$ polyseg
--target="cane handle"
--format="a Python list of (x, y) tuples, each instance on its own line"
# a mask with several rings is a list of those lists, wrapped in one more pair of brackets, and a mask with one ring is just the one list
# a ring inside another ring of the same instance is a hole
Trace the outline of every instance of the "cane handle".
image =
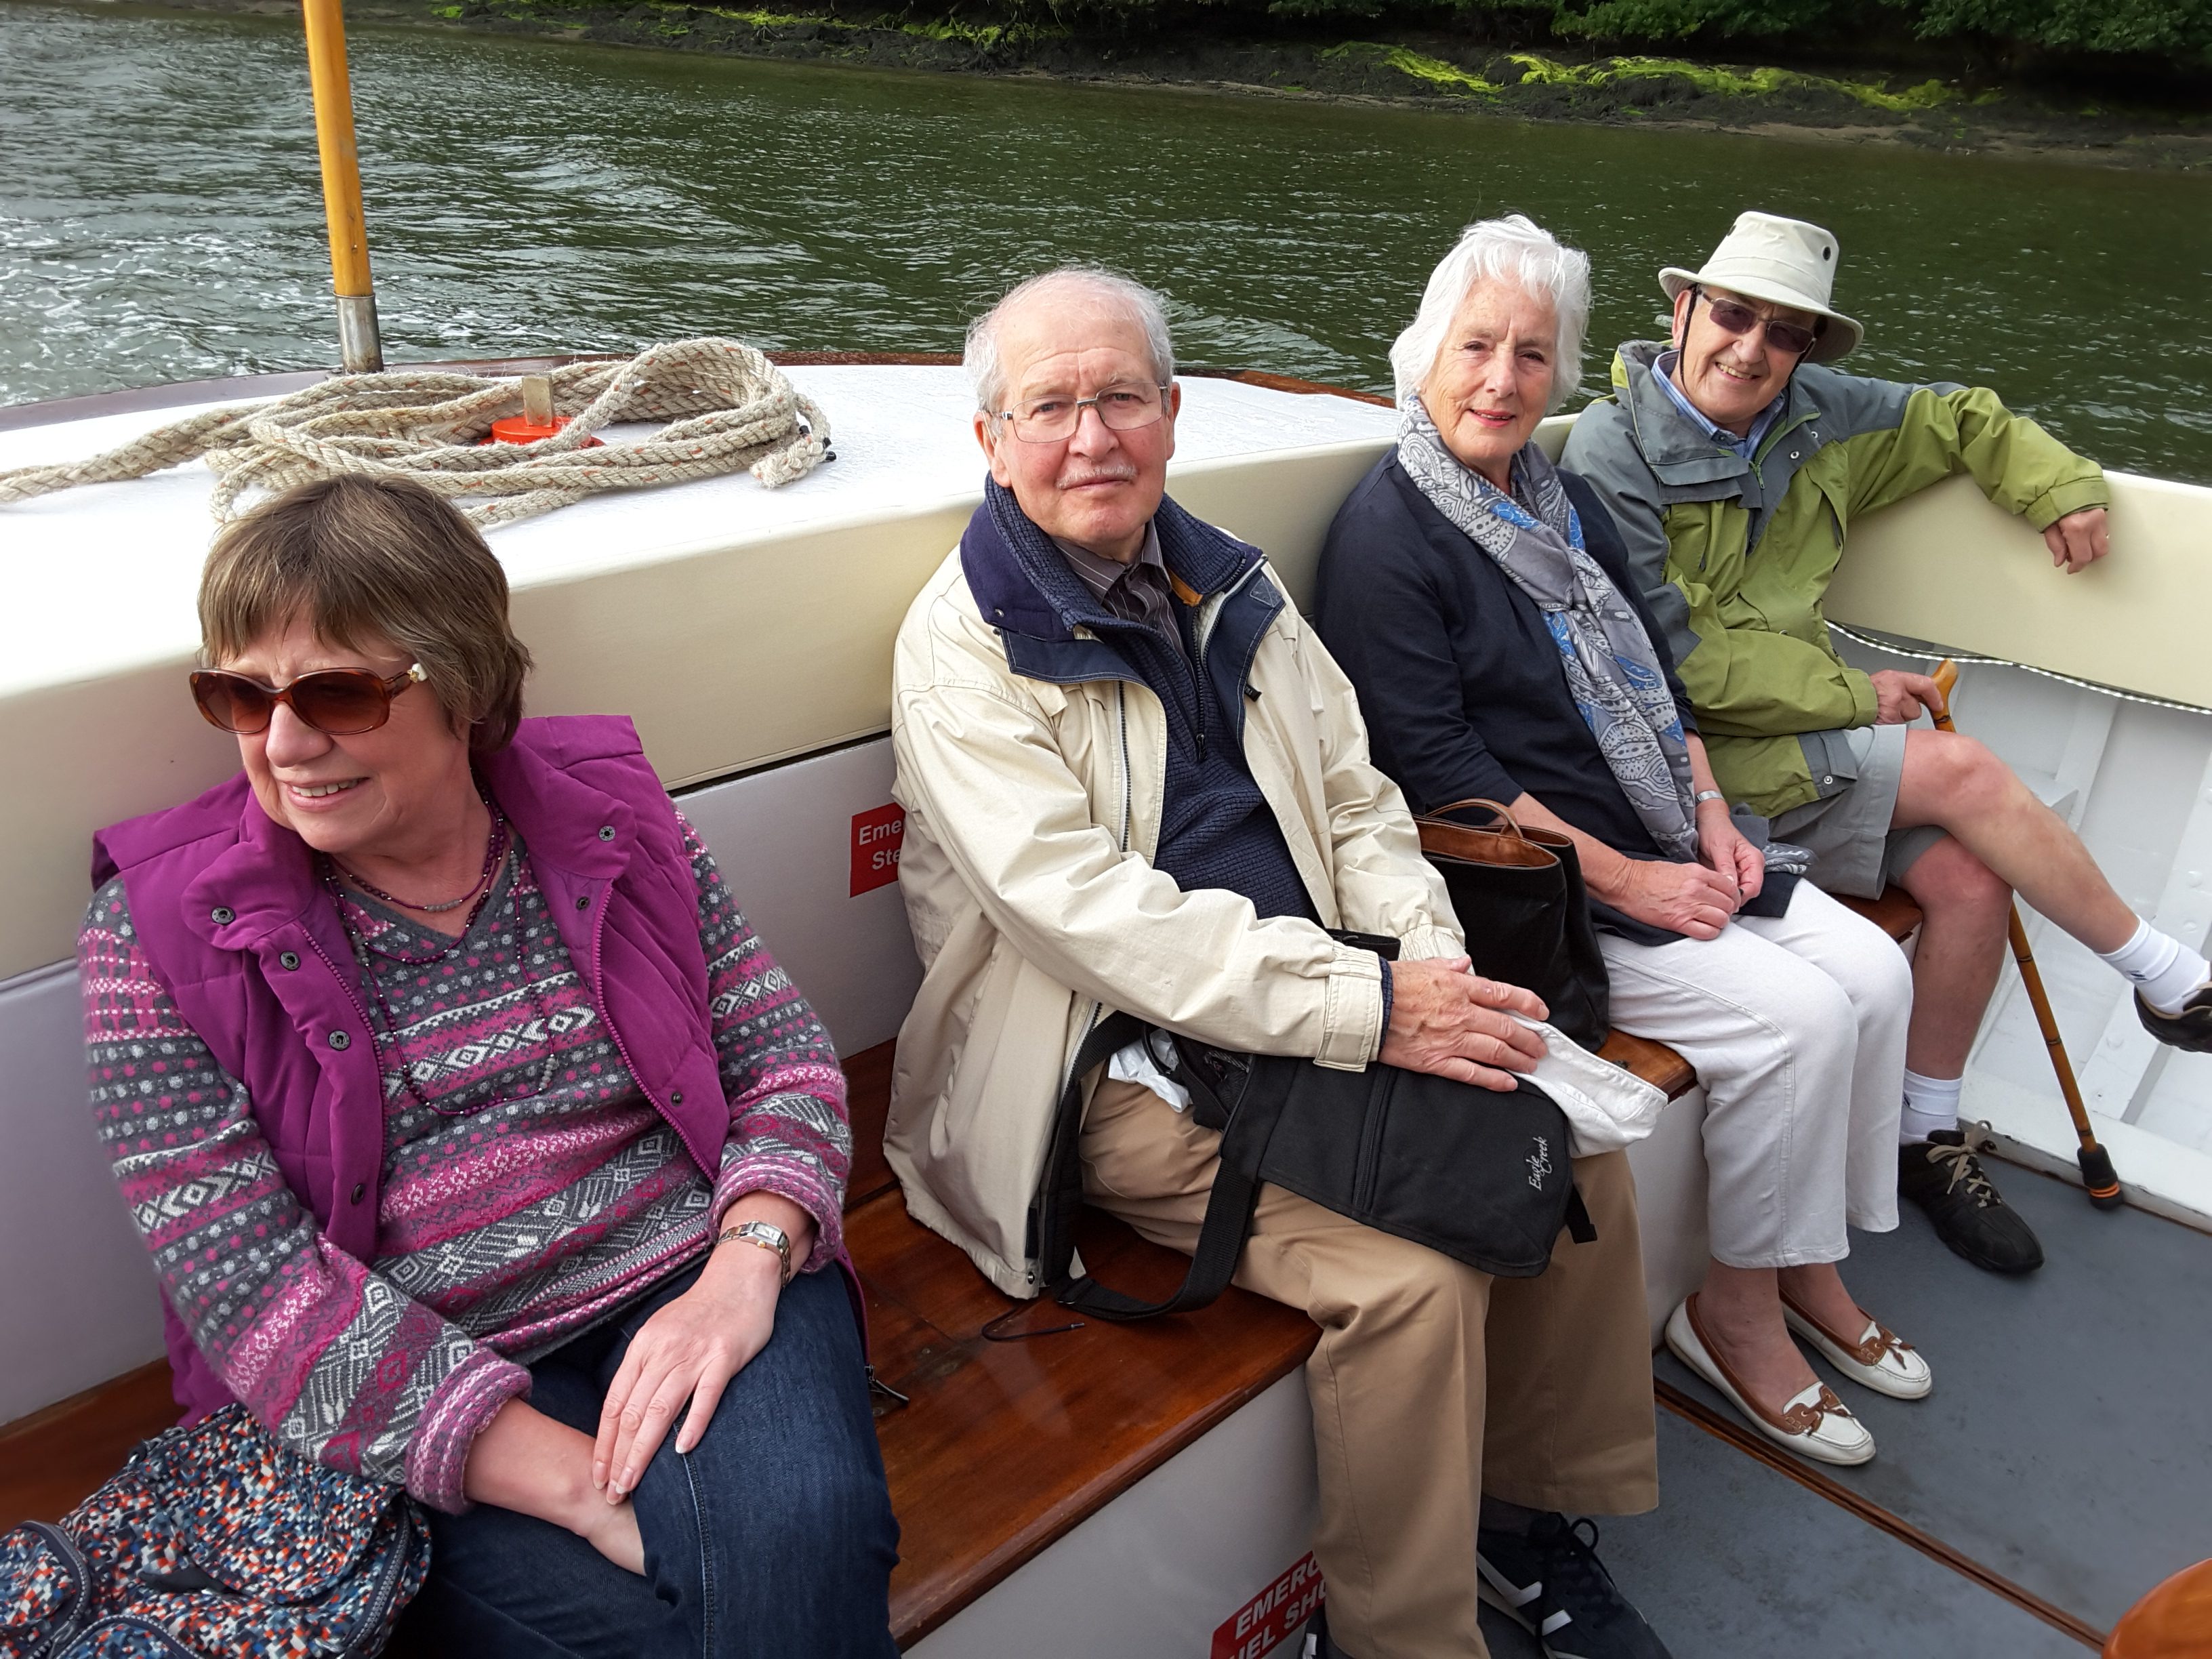
[(1951, 699), (1959, 675), (1958, 665), (1947, 657), (1937, 665), (1929, 676), (1941, 696), (1943, 707), (1941, 711), (1931, 711), (1931, 717), (1937, 729), (1946, 731), (1954, 730), (1950, 710)]

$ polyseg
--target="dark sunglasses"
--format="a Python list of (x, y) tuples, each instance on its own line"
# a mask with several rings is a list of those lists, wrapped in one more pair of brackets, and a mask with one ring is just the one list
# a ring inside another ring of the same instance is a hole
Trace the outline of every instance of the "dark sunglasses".
[(1699, 288), (1696, 293), (1705, 298), (1710, 317), (1715, 324), (1731, 335), (1747, 335), (1764, 323), (1765, 341), (1778, 349), (1793, 356), (1802, 356), (1808, 351), (1826, 327), (1825, 319), (1810, 326), (1762, 316), (1748, 306), (1732, 300), (1716, 298)]
[(303, 724), (327, 736), (356, 735), (379, 728), (388, 721), (392, 699), (428, 676), (419, 663), (388, 678), (361, 667), (331, 669), (304, 673), (280, 690), (233, 672), (206, 670), (193, 672), (190, 678), (192, 696), (201, 714), (213, 726), (234, 734), (256, 735), (268, 729), (276, 704), (286, 704)]

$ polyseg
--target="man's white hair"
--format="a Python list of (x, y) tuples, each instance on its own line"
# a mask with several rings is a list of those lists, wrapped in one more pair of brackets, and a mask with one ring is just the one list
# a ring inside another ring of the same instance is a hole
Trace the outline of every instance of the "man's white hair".
[(1164, 302), (1155, 291), (1125, 276), (1103, 267), (1071, 263), (1032, 276), (1010, 289), (990, 309), (970, 323), (964, 339), (963, 366), (974, 388), (979, 410), (994, 414), (1005, 410), (1006, 379), (998, 346), (999, 325), (1008, 308), (1046, 289), (1065, 288), (1103, 299), (1126, 310), (1145, 333), (1156, 383), (1165, 385), (1174, 378), (1175, 359)]
[(1389, 353), (1397, 396), (1401, 398), (1428, 379), (1443, 347), (1451, 319), (1471, 289), (1484, 280), (1512, 282), (1553, 305), (1557, 331), (1555, 364), (1547, 412), (1559, 410), (1578, 387), (1590, 305), (1589, 262), (1583, 252), (1564, 245), (1527, 217), (1518, 214), (1472, 223), (1431, 274), (1416, 317), (1396, 339)]

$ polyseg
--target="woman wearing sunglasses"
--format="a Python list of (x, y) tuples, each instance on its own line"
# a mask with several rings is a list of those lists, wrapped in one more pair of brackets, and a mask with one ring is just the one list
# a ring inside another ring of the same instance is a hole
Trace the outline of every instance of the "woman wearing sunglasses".
[(435, 495), (406, 482), (337, 479), (292, 490), (226, 528), (208, 560), (199, 599), (207, 665), (190, 684), (203, 716), (238, 738), (242, 774), (189, 804), (106, 830), (96, 840), (97, 892), (81, 941), (94, 1111), (164, 1291), (177, 1397), (192, 1419), (239, 1399), (283, 1445), (331, 1467), (404, 1486), (433, 1513), (432, 1575), (402, 1626), (429, 1650), (503, 1655), (890, 1655), (886, 1587), (896, 1546), (838, 1227), (850, 1147), (842, 1075), (823, 1026), (744, 924), (706, 848), (663, 792), (626, 719), (520, 719), (528, 653), (509, 629), (504, 573), (471, 526)]

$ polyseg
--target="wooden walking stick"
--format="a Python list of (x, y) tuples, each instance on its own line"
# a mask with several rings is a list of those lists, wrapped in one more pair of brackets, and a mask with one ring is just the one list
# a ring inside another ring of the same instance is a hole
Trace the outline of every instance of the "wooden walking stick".
[[(2016, 902), (2010, 907), (2008, 923), (2010, 945), (2080, 1143), (2076, 1157), (2091, 1204), (2106, 1210), (2122, 1206), (2126, 1200), (2109, 1155), (2096, 1138)], [(1958, 665), (1947, 657), (1930, 673), (1944, 702), (1943, 712), (1930, 711), (1936, 729), (1948, 732), (1956, 730), (1948, 709), (1958, 675)]]

